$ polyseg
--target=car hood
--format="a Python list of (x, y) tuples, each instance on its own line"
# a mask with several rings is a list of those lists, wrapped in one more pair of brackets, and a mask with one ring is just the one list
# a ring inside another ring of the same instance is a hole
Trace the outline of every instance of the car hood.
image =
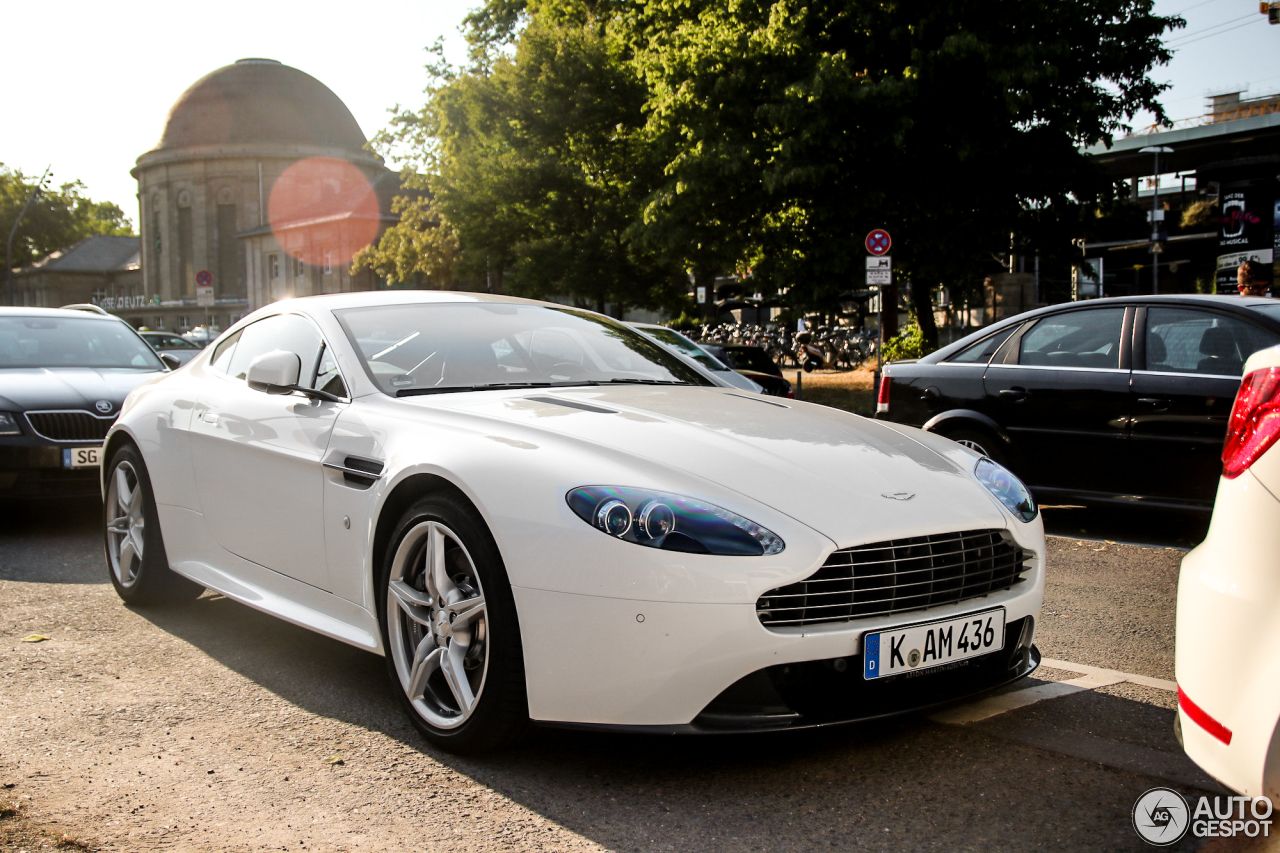
[[(880, 533), (894, 538), (965, 529), (1006, 527), (1008, 520), (989, 493), (970, 476), (970, 456), (959, 448), (949, 457), (926, 446), (933, 437), (913, 437), (914, 429), (881, 423), (827, 407), (708, 388), (621, 386), (615, 388), (564, 389), (546, 393), (497, 394), (486, 392), (419, 398), (435, 405), (514, 422), (632, 455), (645, 463), (662, 464), (718, 484), (786, 514), (829, 536), (840, 546), (874, 540)], [(596, 485), (641, 485), (629, 482)]]
[(139, 384), (160, 374), (156, 372), (124, 368), (69, 368), (13, 368), (0, 370), (0, 411), (13, 411), (59, 409), (97, 411), (95, 404), (102, 399), (112, 404), (111, 412), (117, 412), (128, 393)]

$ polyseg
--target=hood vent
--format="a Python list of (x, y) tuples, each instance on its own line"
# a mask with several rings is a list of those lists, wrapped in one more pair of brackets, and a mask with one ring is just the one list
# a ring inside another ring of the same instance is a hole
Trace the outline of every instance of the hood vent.
[(615, 414), (619, 412), (612, 410), (581, 402), (553, 397), (536, 396), (534, 397), (526, 397), (527, 400), (555, 405), (590, 412), (608, 414)]

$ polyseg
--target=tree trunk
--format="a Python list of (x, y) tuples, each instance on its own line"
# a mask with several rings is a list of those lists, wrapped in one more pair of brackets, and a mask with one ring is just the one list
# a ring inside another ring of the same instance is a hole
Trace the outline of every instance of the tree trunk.
[(932, 288), (919, 276), (911, 278), (910, 289), (917, 322), (921, 330), (925, 353), (932, 352), (938, 348), (938, 332), (935, 322), (932, 301)]

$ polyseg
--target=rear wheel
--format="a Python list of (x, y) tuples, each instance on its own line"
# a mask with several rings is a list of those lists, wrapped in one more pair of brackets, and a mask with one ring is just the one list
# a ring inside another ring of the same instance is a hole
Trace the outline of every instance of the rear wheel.
[(473, 753), (499, 748), (515, 741), (527, 728), (529, 723), (519, 628), (511, 589), (498, 549), (482, 520), (466, 502), (445, 493), (422, 498), (405, 512), (395, 531), (379, 584), (383, 633), (388, 669), (415, 727), (432, 743), (455, 753)]
[(203, 587), (172, 571), (169, 566), (147, 470), (139, 452), (130, 444), (115, 451), (109, 462), (104, 505), (104, 539), (110, 579), (120, 598), (129, 604), (140, 605), (171, 603), (196, 599), (203, 591)]

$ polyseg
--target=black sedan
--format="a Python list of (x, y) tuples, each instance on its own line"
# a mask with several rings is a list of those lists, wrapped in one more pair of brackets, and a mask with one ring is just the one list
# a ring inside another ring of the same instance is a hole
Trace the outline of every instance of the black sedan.
[(1001, 321), (916, 361), (892, 363), (884, 368), (875, 417), (926, 428), (972, 447), (1014, 469), (1043, 503), (1107, 504), (1114, 503), (1210, 510), (1215, 495), (1227, 422), (1247, 357), (1257, 350), (1280, 344), (1280, 300), (1231, 296), (1181, 295), (1101, 299), (1051, 306)]
[(0, 308), (0, 500), (99, 494), (100, 451), (103, 440), (128, 393), (141, 382), (168, 371), (167, 364), (121, 319), (78, 310), (27, 308)]
[(791, 383), (784, 378), (781, 370), (762, 347), (752, 345), (727, 343), (728, 344), (702, 344), (701, 346), (734, 369), (738, 373), (751, 379), (761, 386), (765, 394), (780, 397), (795, 398)]

